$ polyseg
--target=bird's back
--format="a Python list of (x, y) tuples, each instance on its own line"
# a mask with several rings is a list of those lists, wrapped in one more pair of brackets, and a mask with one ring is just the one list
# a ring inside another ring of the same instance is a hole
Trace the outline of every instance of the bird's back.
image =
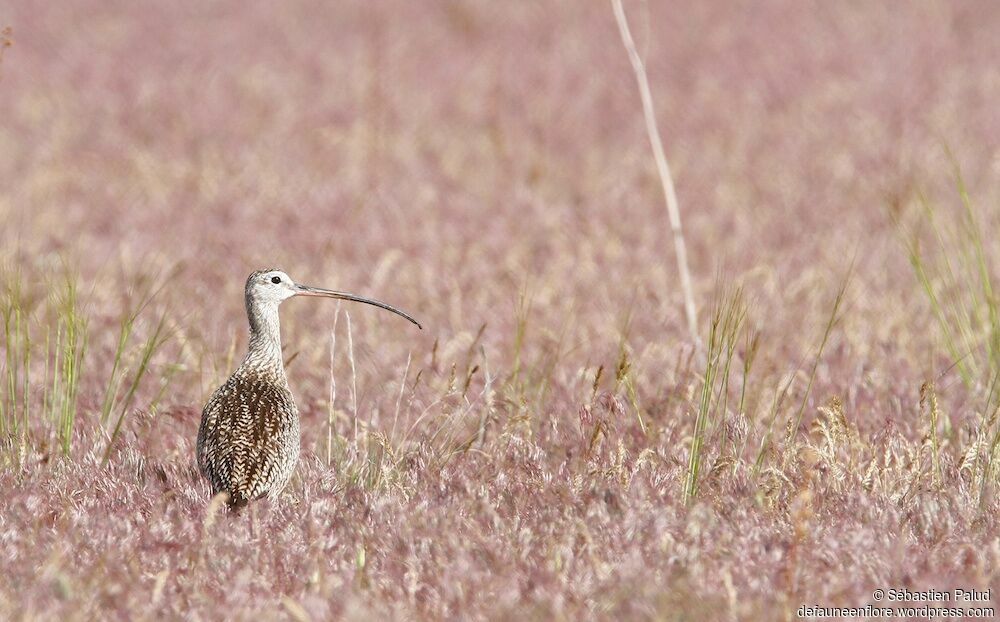
[(290, 478), (299, 456), (299, 420), (296, 406), (284, 378), (250, 373), (241, 368), (214, 392), (203, 411), (197, 442), (197, 457), (200, 470), (211, 482), (213, 493), (229, 492), (231, 505), (238, 507), (264, 495), (273, 496), (282, 490)]

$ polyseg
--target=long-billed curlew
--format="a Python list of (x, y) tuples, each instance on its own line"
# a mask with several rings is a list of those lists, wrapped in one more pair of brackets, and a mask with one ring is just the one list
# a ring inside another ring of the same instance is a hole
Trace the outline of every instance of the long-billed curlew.
[(245, 301), (250, 329), (248, 354), (229, 379), (212, 394), (203, 411), (197, 441), (197, 459), (200, 470), (211, 483), (213, 494), (228, 492), (230, 507), (242, 507), (250, 501), (265, 496), (274, 497), (285, 487), (297, 463), (300, 447), (298, 411), (287, 381), (282, 357), (278, 308), (281, 302), (293, 296), (319, 296), (366, 303), (394, 312), (420, 327), (419, 323), (409, 315), (385, 303), (347, 293), (296, 284), (282, 271), (273, 269), (253, 272), (245, 284)]

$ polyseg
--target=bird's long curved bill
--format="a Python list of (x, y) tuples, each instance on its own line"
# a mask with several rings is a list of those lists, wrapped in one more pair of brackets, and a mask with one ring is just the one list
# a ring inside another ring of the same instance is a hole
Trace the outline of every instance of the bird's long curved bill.
[(421, 329), (423, 328), (413, 317), (399, 309), (380, 301), (359, 296), (344, 292), (303, 285), (295, 285), (296, 295), (323, 297), (358, 302), (376, 306), (394, 313), (403, 317)]

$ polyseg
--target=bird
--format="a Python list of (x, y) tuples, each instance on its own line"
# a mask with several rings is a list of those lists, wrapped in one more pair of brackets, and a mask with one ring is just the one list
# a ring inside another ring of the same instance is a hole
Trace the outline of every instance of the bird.
[(228, 379), (214, 391), (203, 409), (197, 439), (197, 462), (200, 471), (210, 484), (213, 496), (226, 492), (229, 508), (237, 510), (262, 497), (276, 498), (290, 480), (298, 460), (300, 449), (300, 426), (298, 410), (286, 377), (282, 354), (278, 308), (283, 301), (296, 296), (324, 297), (373, 305), (400, 315), (422, 329), (421, 325), (410, 315), (383, 302), (344, 292), (297, 284), (285, 272), (278, 269), (252, 271), (245, 284), (245, 303), (249, 324), (249, 339), (246, 357)]

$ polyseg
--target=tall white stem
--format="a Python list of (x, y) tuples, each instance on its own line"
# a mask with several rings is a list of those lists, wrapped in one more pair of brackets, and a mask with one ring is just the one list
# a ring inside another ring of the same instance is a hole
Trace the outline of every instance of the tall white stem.
[(698, 342), (697, 314), (687, 257), (686, 246), (682, 229), (678, 202), (669, 166), (665, 155), (656, 121), (651, 92), (643, 62), (637, 50), (627, 22), (622, 0), (611, 0), (623, 43), (627, 52), (638, 83), (648, 137), (651, 144), (667, 207), (684, 301), (688, 327), (693, 339)]

